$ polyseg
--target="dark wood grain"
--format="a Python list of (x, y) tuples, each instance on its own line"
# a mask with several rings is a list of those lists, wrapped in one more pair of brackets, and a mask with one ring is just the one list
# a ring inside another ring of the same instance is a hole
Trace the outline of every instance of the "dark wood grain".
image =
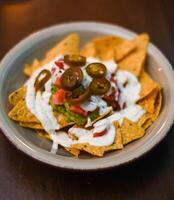
[[(5, 200), (9, 200), (13, 199), (22, 200), (28, 199), (35, 200), (47, 199), (72, 200), (91, 200), (98, 199), (102, 200), (106, 199), (113, 200), (170, 200), (174, 199), (174, 129), (173, 127), (166, 138), (157, 148), (140, 160), (125, 167), (106, 172), (88, 174), (82, 173), (71, 173), (60, 170), (44, 165), (33, 160), (15, 149), (0, 132), (0, 199)], [(174, 65), (174, 4), (172, 0), (126, 0), (65, 0), (17, 0), (12, 3), (8, 3), (8, 0), (0, 1), (0, 59), (14, 45), (29, 34), (44, 27), (54, 24), (70, 21), (85, 20), (91, 20), (109, 22), (123, 26), (139, 33), (145, 31), (149, 33), (153, 42), (159, 47)]]

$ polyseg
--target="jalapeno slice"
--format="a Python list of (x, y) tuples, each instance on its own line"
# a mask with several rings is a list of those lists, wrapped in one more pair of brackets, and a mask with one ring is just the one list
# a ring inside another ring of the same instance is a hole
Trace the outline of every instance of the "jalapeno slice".
[(86, 89), (82, 86), (84, 85), (80, 85), (79, 87), (74, 89), (71, 94), (72, 99), (73, 98), (77, 98), (81, 95), (84, 94), (85, 90)]
[(48, 70), (45, 69), (41, 71), (36, 78), (34, 85), (36, 92), (40, 90), (43, 90), (45, 83), (49, 80), (51, 76), (51, 72)]
[(102, 95), (108, 92), (110, 88), (110, 86), (111, 86), (109, 81), (105, 78), (104, 77), (102, 78), (94, 78), (90, 84), (89, 87), (92, 94), (98, 95)]
[(83, 93), (78, 96), (75, 97), (73, 94), (69, 97), (68, 96), (67, 101), (71, 104), (80, 104), (84, 102), (89, 99), (89, 98), (91, 95), (89, 88), (87, 88)]
[(81, 69), (77, 67), (75, 68), (70, 68), (65, 71), (62, 75), (60, 80), (61, 84), (61, 87), (66, 90), (71, 90), (75, 88), (80, 84), (83, 79), (83, 73)]
[(91, 76), (94, 77), (104, 77), (106, 73), (106, 68), (104, 64), (100, 63), (92, 63), (88, 65), (86, 69), (87, 73)]
[(69, 65), (73, 67), (74, 65), (74, 67), (78, 66), (82, 66), (86, 64), (86, 57), (79, 55), (73, 54), (71, 55), (65, 55), (64, 58), (64, 62)]

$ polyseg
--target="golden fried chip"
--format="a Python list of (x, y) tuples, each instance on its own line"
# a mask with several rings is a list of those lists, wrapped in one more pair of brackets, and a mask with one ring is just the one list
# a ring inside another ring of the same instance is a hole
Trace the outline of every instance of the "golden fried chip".
[(114, 49), (117, 45), (121, 44), (124, 40), (122, 38), (115, 36), (103, 36), (105, 37), (98, 38), (94, 40), (94, 45), (96, 52), (95, 56), (103, 60), (107, 60), (114, 59)]
[(104, 153), (104, 147), (99, 147), (90, 145), (87, 143), (80, 143), (72, 145), (72, 149), (73, 148), (83, 151), (87, 152), (92, 155), (102, 157)]
[(161, 110), (162, 104), (162, 92), (159, 92), (157, 97), (156, 100), (154, 108), (155, 107), (154, 111), (155, 110), (153, 114), (152, 113), (152, 117), (153, 121), (155, 121), (159, 115)]
[(153, 116), (152, 114), (147, 112), (148, 113), (146, 113), (139, 119), (138, 124), (140, 126), (145, 130), (153, 123), (152, 115)]
[(19, 125), (23, 127), (34, 129), (38, 129), (36, 130), (40, 129), (38, 130), (43, 130), (43, 128), (41, 124), (40, 123), (36, 123), (30, 122), (29, 123), (23, 122), (19, 122)]
[(156, 87), (153, 91), (137, 103), (139, 104), (139, 105), (144, 108), (147, 112), (152, 113), (154, 113), (155, 105), (155, 101), (157, 96), (159, 92), (159, 89), (157, 88)]
[(122, 136), (123, 144), (124, 145), (131, 142), (132, 141), (137, 139), (143, 137), (145, 133), (144, 129), (139, 126), (138, 125), (138, 124), (131, 121), (126, 118), (124, 118), (122, 126), (116, 131), (119, 132), (120, 132)]
[[(104, 118), (110, 114), (112, 113), (113, 109), (112, 107), (108, 107), (108, 111), (104, 112), (103, 114), (99, 116), (90, 123), (90, 125), (91, 126), (98, 121)], [(87, 126), (85, 127), (89, 127), (89, 126)]]
[(75, 148), (65, 148), (67, 151), (76, 157), (78, 157), (80, 153), (80, 150)]
[(39, 130), (37, 129), (35, 130), (36, 132), (39, 136), (49, 140), (51, 140), (51, 139), (48, 133), (44, 130)]
[(42, 61), (42, 65), (43, 64), (47, 63), (52, 60), (60, 54), (78, 54), (79, 52), (79, 35), (75, 33), (73, 33), (69, 35), (61, 41), (50, 50), (46, 53), (46, 58)]
[[(42, 130), (37, 130), (36, 128), (36, 131), (39, 136), (49, 140), (51, 140), (50, 136), (49, 135), (46, 131)], [(76, 157), (78, 157), (78, 156), (80, 152), (80, 150), (72, 148), (64, 148), (64, 149)]]
[(32, 63), (31, 65), (29, 64), (25, 64), (24, 67), (23, 72), (26, 76), (30, 77), (33, 73), (32, 67)]
[(150, 117), (147, 121), (146, 119), (146, 121), (143, 125), (142, 128), (145, 130), (150, 127), (153, 122)]
[(156, 82), (152, 80), (148, 74), (143, 70), (140, 75), (139, 80), (141, 85), (140, 98), (141, 99), (142, 99), (152, 92), (154, 90), (158, 88), (159, 88), (159, 86)]
[(57, 44), (51, 49), (47, 52), (45, 58), (39, 62), (36, 58), (31, 65), (26, 64), (24, 67), (24, 72), (27, 76), (31, 76), (35, 70), (36, 70), (40, 67), (49, 62), (59, 55), (60, 54), (77, 54), (79, 51), (79, 36), (75, 33), (73, 33), (69, 35)]
[(25, 98), (26, 90), (26, 86), (25, 88), (24, 86), (16, 90), (12, 93), (9, 95), (8, 100), (10, 103), (10, 104), (15, 105), (21, 100)]
[(146, 129), (156, 120), (159, 115), (161, 109), (162, 103), (162, 95), (160, 91), (159, 91), (155, 99), (154, 107), (153, 112), (154, 113), (147, 112), (139, 119), (138, 124), (140, 126), (144, 129)]
[[(91, 154), (92, 155), (102, 157), (104, 153), (110, 151), (118, 149), (122, 149), (123, 147), (122, 141), (122, 137), (120, 132), (116, 131), (116, 135), (115, 140), (113, 144), (109, 146), (101, 146), (103, 147), (95, 146), (91, 145), (87, 143), (81, 143), (73, 145), (72, 144), (72, 148), (73, 148), (77, 149), (82, 150)], [(118, 126), (118, 122), (114, 122), (115, 128), (119, 127)]]
[(40, 68), (42, 64), (36, 59), (32, 62), (32, 64), (31, 65), (27, 64), (25, 64), (24, 69), (24, 74), (30, 77), (34, 72), (35, 71), (38, 69), (39, 69), (39, 66)]
[(114, 49), (114, 58), (117, 62), (121, 60), (126, 56), (132, 52), (134, 49), (135, 51), (136, 46), (134, 42), (130, 41), (126, 41), (122, 42), (119, 46), (118, 44)]
[(139, 75), (142, 70), (144, 66), (145, 61), (147, 53), (147, 49), (149, 41), (149, 36), (146, 34), (142, 34), (134, 38), (132, 42), (136, 45), (136, 50), (134, 51), (123, 59), (118, 64), (119, 69), (126, 70), (127, 70), (131, 72), (137, 76), (139, 76)]
[(123, 144), (121, 132), (117, 130), (119, 130), (119, 123), (116, 121), (115, 120), (114, 124), (116, 131), (116, 135), (114, 144), (110, 145), (111, 146), (106, 147), (105, 151), (109, 151), (113, 150), (122, 149), (123, 148)]
[[(21, 126), (30, 128), (39, 129), (43, 129), (38, 119), (31, 113), (27, 107), (26, 102), (23, 100), (22, 100), (18, 102), (8, 114), (9, 118), (16, 121), (19, 121)], [(64, 128), (74, 124), (73, 122), (67, 122), (65, 116), (60, 113), (56, 113), (55, 116), (56, 117), (59, 124), (60, 124), (60, 128)]]
[(96, 56), (96, 52), (95, 48), (94, 43), (93, 41), (86, 43), (84, 47), (81, 49), (80, 53), (82, 56), (89, 57), (95, 57)]
[(28, 109), (26, 105), (26, 102), (22, 100), (18, 102), (8, 114), (9, 118), (16, 121), (25, 122), (39, 123), (39, 121)]

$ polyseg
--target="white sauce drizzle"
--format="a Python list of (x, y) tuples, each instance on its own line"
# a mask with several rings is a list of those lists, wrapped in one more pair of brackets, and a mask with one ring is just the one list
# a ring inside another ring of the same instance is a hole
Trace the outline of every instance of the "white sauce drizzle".
[[(137, 105), (132, 105), (119, 112), (116, 112), (109, 116), (96, 122), (93, 126), (94, 128), (90, 130), (88, 130), (81, 128), (75, 128), (73, 127), (69, 129), (69, 132), (75, 135), (78, 139), (79, 140), (75, 143), (89, 143), (90, 145), (99, 146), (108, 146), (112, 144), (113, 144), (114, 141), (116, 136), (116, 130), (114, 125), (114, 121), (118, 121), (120, 126), (121, 126), (124, 118), (125, 117), (134, 122), (137, 122), (140, 117), (145, 113), (145, 110), (142, 109), (141, 106)], [(93, 134), (97, 132), (101, 132), (101, 131), (105, 130), (106, 128), (107, 132), (105, 135), (98, 137), (93, 137)]]
[[(66, 132), (60, 131), (56, 132), (60, 127), (54, 115), (52, 107), (48, 104), (51, 96), (51, 83), (55, 81), (57, 77), (60, 77), (64, 70), (60, 70), (56, 67), (54, 62), (64, 56), (60, 55), (55, 59), (35, 72), (25, 85), (27, 85), (26, 102), (28, 109), (38, 118), (46, 132), (48, 133), (53, 141), (51, 153), (56, 153), (59, 144), (65, 147), (69, 147), (73, 144), (80, 143), (88, 143), (92, 145), (99, 146), (107, 146), (112, 144), (116, 136), (116, 131), (113, 122), (117, 120), (121, 126), (124, 117), (126, 117), (135, 123), (143, 115), (145, 111), (138, 105), (136, 105), (136, 102), (139, 98), (139, 93), (141, 87), (137, 79), (134, 75), (129, 72), (120, 70), (116, 73), (115, 77), (117, 80), (118, 86), (121, 91), (121, 103), (126, 102), (127, 108), (119, 112), (115, 112), (111, 115), (106, 118), (100, 120), (96, 122), (91, 130), (87, 130), (82, 128), (70, 128), (69, 131), (75, 135), (79, 140), (72, 140)], [(34, 83), (37, 76), (43, 69), (47, 69), (51, 71), (52, 68), (55, 68), (55, 72), (49, 81), (45, 85), (45, 90), (42, 94), (40, 92), (35, 93)], [(108, 107), (106, 102), (101, 99), (101, 97), (93, 95), (88, 102), (81, 104), (82, 108), (88, 111), (92, 111), (99, 107), (99, 113), (100, 115), (108, 111), (109, 107)], [(82, 69), (84, 75), (84, 79), (82, 83), (86, 89), (92, 79), (87, 73), (85, 69), (88, 64), (95, 62), (101, 62), (100, 60), (93, 58), (87, 58), (87, 63)], [(112, 74), (116, 72), (117, 66), (115, 62), (111, 60), (112, 61), (103, 62), (107, 68), (107, 72), (106, 77), (109, 81)], [(105, 135), (98, 137), (93, 137), (93, 133), (99, 132), (105, 130), (106, 128), (107, 132)], [(125, 88), (124, 85), (125, 77), (128, 82)], [(69, 68), (65, 64), (65, 69)], [(88, 119), (88, 123), (92, 122)]]

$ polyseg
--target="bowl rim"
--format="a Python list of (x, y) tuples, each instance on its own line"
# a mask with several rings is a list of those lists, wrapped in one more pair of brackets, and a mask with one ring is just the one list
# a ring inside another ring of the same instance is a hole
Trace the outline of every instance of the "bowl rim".
[[(170, 114), (170, 118), (166, 120), (162, 127), (160, 128), (158, 136), (154, 139), (149, 140), (145, 147), (136, 152), (132, 152), (129, 156), (123, 159), (118, 162), (114, 161), (108, 163), (105, 161), (104, 167), (101, 163), (103, 162), (96, 162), (95, 160), (95, 165), (91, 164), (86, 166), (84, 161), (80, 166), (74, 165), (76, 166), (72, 166), (74, 158), (68, 158), (59, 156), (58, 160), (51, 156), (43, 150), (38, 147), (35, 148), (35, 150), (28, 146), (13, 134), (10, 133), (10, 129), (6, 125), (3, 119), (4, 118), (0, 110), (0, 127), (4, 134), (10, 141), (13, 144), (20, 150), (31, 157), (37, 160), (50, 165), (61, 168), (65, 169), (86, 171), (106, 169), (126, 164), (142, 156), (151, 150), (155, 146), (164, 138), (171, 127), (173, 123), (174, 117), (174, 112)], [(16, 57), (26, 45), (32, 41), (32, 44), (41, 39), (47, 38), (50, 33), (59, 30), (70, 30), (75, 32), (79, 30), (89, 30), (90, 26), (90, 31), (92, 30), (96, 31), (107, 32), (111, 34), (111, 31), (116, 34), (118, 31), (123, 33), (122, 36), (129, 39), (137, 35), (135, 33), (117, 25), (112, 25), (112, 24), (96, 22), (86, 21), (79, 22), (72, 22), (55, 25), (42, 29), (30, 35), (22, 40), (9, 51), (0, 62), (0, 78), (4, 68), (9, 61), (11, 57), (17, 53)], [(148, 51), (151, 53), (156, 54), (160, 63), (164, 63), (165, 67), (164, 71), (166, 76), (173, 81), (174, 86), (174, 78), (173, 80), (174, 74), (173, 69), (171, 65), (167, 59), (157, 47), (151, 43), (150, 43)], [(170, 87), (171, 98), (169, 102), (174, 102), (174, 90)]]

